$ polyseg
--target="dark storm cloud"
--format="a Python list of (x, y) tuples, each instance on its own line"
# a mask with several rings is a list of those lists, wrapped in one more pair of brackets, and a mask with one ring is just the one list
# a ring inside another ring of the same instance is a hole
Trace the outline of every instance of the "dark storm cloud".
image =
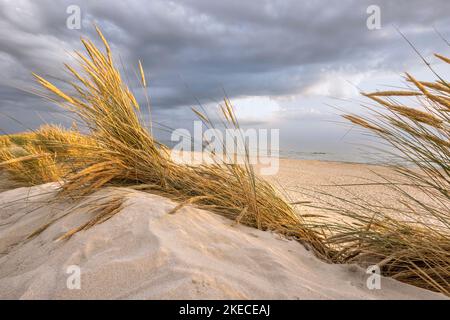
[[(222, 1), (200, 0), (170, 1), (57, 1), (42, 0), (38, 1), (3, 1), (0, 5), (0, 70), (2, 75), (0, 85), (0, 112), (19, 118), (33, 126), (41, 121), (31, 110), (46, 111), (49, 104), (11, 87), (16, 86), (22, 87), (31, 82), (30, 71), (60, 76), (60, 64), (71, 60), (67, 52), (80, 48), (79, 37), (83, 35), (94, 37), (93, 21), (100, 26), (111, 43), (117, 58), (121, 58), (133, 83), (137, 83), (132, 71), (138, 59), (142, 59), (148, 75), (154, 108), (172, 108), (196, 103), (196, 97), (203, 103), (220, 100), (225, 91), (231, 98), (246, 95), (262, 95), (279, 96), (299, 93), (312, 82), (318, 80), (322, 71), (349, 69), (361, 72), (376, 70), (401, 71), (404, 64), (418, 59), (392, 27), (393, 23), (401, 28), (425, 54), (443, 50), (444, 46), (432, 29), (434, 25), (445, 35), (450, 35), (448, 12), (450, 8), (450, 1), (355, 1)], [(381, 8), (382, 30), (372, 32), (366, 28), (367, 6), (377, 4)], [(67, 7), (73, 4), (80, 6), (83, 21), (81, 30), (71, 30), (66, 27)], [(15, 130), (15, 125), (0, 115), (0, 130)]]

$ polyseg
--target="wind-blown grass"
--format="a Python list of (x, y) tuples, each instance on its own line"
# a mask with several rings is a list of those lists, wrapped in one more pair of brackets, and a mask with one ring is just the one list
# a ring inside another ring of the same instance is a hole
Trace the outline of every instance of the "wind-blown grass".
[[(252, 227), (276, 232), (309, 245), (317, 256), (327, 261), (342, 263), (353, 262), (379, 264), (384, 274), (418, 286), (449, 294), (450, 263), (449, 220), (449, 131), (448, 114), (450, 102), (448, 84), (440, 80), (432, 83), (420, 82), (408, 75), (407, 78), (417, 90), (376, 92), (366, 96), (382, 106), (385, 112), (376, 111), (376, 118), (365, 118), (354, 115), (345, 115), (348, 120), (373, 132), (402, 152), (404, 160), (414, 163), (419, 170), (401, 165), (395, 169), (414, 186), (429, 196), (432, 201), (425, 203), (415, 199), (399, 185), (393, 184), (393, 188), (409, 200), (403, 204), (408, 209), (401, 212), (402, 217), (388, 215), (376, 207), (364, 206), (358, 210), (341, 209), (332, 203), (330, 209), (351, 219), (348, 223), (311, 224), (295, 211), (268, 182), (256, 175), (249, 161), (241, 165), (234, 162), (193, 165), (174, 162), (166, 146), (157, 142), (142, 121), (141, 108), (115, 66), (109, 44), (97, 29), (106, 51), (101, 51), (89, 40), (81, 39), (87, 54), (76, 52), (78, 68), (65, 65), (72, 77), (72, 93), (64, 91), (42, 77), (35, 74), (36, 80), (45, 91), (39, 93), (71, 113), (83, 123), (89, 132), (84, 136), (75, 129), (66, 130), (56, 126), (46, 126), (15, 141), (5, 142), (0, 155), (0, 165), (7, 169), (12, 177), (32, 185), (50, 181), (62, 181), (58, 198), (79, 199), (111, 185), (160, 194), (175, 200), (179, 203), (170, 213), (174, 213), (186, 204), (193, 204)], [(105, 221), (119, 212), (123, 202), (118, 196), (113, 201), (100, 204), (92, 210), (94, 217), (61, 237), (67, 239), (77, 232), (85, 230)], [(220, 111), (227, 126), (239, 127), (231, 103), (226, 98)], [(393, 96), (419, 99), (424, 107), (420, 110), (392, 101)], [(209, 126), (213, 124), (205, 114), (196, 111), (197, 115)], [(139, 62), (141, 84), (146, 87), (144, 71)], [(48, 222), (29, 236), (34, 236), (49, 226)], [(12, 152), (11, 143), (21, 146)]]
[(0, 136), (0, 149), (5, 148), (9, 148), (11, 145), (11, 141), (9, 137), (5, 135), (4, 136)]
[[(450, 295), (450, 106), (450, 86), (444, 79), (440, 78), (434, 82), (423, 82), (406, 73), (406, 79), (413, 88), (403, 91), (386, 91), (364, 94), (378, 105), (372, 109), (372, 116), (344, 115), (347, 120), (370, 131), (396, 150), (396, 155), (401, 161), (394, 168), (399, 177), (398, 181), (385, 180), (391, 185), (392, 191), (398, 194), (403, 209), (391, 214), (393, 208), (380, 208), (379, 204), (370, 204), (361, 210), (355, 203), (352, 209), (342, 209), (339, 213), (355, 221), (351, 223), (337, 223), (331, 226), (335, 235), (329, 238), (327, 242), (340, 248), (334, 260), (338, 262), (371, 261), (378, 264), (384, 274), (405, 282)], [(415, 197), (412, 190), (426, 195), (426, 200)], [(435, 56), (448, 64), (450, 59), (437, 55)]]
[[(88, 195), (106, 186), (122, 186), (149, 192), (158, 193), (178, 201), (179, 205), (172, 213), (184, 205), (189, 203), (222, 215), (246, 225), (255, 227), (262, 230), (270, 230), (309, 244), (320, 257), (326, 258), (328, 253), (322, 242), (322, 237), (308, 228), (306, 223), (269, 183), (257, 176), (249, 162), (242, 165), (233, 162), (195, 165), (183, 164), (173, 162), (167, 148), (156, 141), (141, 120), (140, 107), (133, 94), (124, 82), (114, 63), (110, 47), (101, 32), (97, 29), (106, 51), (102, 53), (90, 40), (82, 39), (87, 55), (76, 52), (79, 72), (73, 66), (65, 65), (74, 81), (70, 82), (75, 93), (64, 92), (55, 85), (38, 75), (33, 75), (44, 90), (39, 94), (56, 103), (76, 116), (89, 129), (89, 134), (84, 137), (68, 131), (61, 135), (61, 130), (54, 127), (48, 127), (35, 134), (40, 147), (48, 151), (58, 163), (62, 163), (63, 173), (59, 175), (64, 182), (61, 186), (59, 197), (74, 199)], [(226, 99), (221, 111), (226, 124), (236, 126), (237, 122), (231, 104)], [(29, 170), (36, 171), (36, 161), (48, 160), (46, 155), (33, 151), (33, 167)], [(104, 220), (95, 216), (91, 222), (75, 231), (86, 229)], [(140, 65), (141, 81), (145, 88), (146, 83), (142, 65)], [(14, 162), (23, 166), (29, 162), (25, 157)], [(7, 160), (4, 164), (11, 171), (13, 161)], [(197, 112), (204, 122), (211, 123), (205, 115)], [(99, 216), (111, 216), (103, 210)], [(113, 206), (114, 212), (118, 212), (118, 206)]]
[[(5, 168), (8, 173), (10, 178), (21, 185), (28, 186), (63, 180), (70, 172), (74, 172), (83, 167), (89, 156), (90, 152), (92, 157), (95, 149), (95, 142), (89, 137), (80, 133), (75, 130), (68, 130), (55, 125), (44, 125), (35, 131), (1, 137), (7, 138), (8, 143), (4, 148), (0, 148), (0, 159), (1, 167)], [(82, 163), (73, 161), (76, 159), (83, 160)], [(71, 161), (67, 161), (70, 156)]]

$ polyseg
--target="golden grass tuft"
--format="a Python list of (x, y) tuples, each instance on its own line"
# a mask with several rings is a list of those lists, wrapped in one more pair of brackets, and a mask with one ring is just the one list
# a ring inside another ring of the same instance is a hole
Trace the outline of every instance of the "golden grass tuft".
[[(354, 222), (344, 223), (335, 222), (329, 226), (335, 234), (327, 239), (327, 244), (337, 249), (333, 260), (341, 263), (368, 261), (379, 265), (384, 275), (421, 287), (450, 295), (450, 125), (449, 121), (450, 93), (450, 85), (442, 79), (432, 82), (422, 82), (407, 73), (406, 78), (417, 90), (377, 92), (365, 95), (377, 103), (378, 107), (371, 116), (343, 115), (351, 122), (372, 132), (398, 151), (400, 164), (393, 167), (399, 174), (399, 181), (386, 181), (395, 193), (405, 199), (401, 203), (405, 209), (399, 210), (394, 214), (390, 213), (379, 204), (364, 204), (352, 203), (353, 209), (332, 209)], [(397, 102), (391, 102), (393, 97), (416, 97), (418, 108), (413, 108)], [(417, 199), (410, 190), (415, 190), (427, 196), (427, 200)], [(437, 55), (443, 61), (450, 63), (450, 59)], [(389, 97), (389, 102), (379, 97)], [(339, 198), (347, 203), (352, 202)]]
[(88, 148), (95, 147), (95, 141), (88, 136), (82, 134), (75, 130), (68, 130), (60, 126), (56, 125), (50, 125), (46, 124), (41, 126), (40, 128), (35, 131), (35, 138), (34, 136), (35, 143), (41, 146), (50, 152), (58, 154), (63, 153), (70, 153), (75, 152), (81, 148), (85, 147)]
[[(72, 87), (75, 93), (65, 92), (41, 76), (35, 75), (36, 80), (47, 93), (46, 97), (74, 114), (89, 131), (87, 135), (55, 126), (45, 126), (21, 139), (19, 152), (12, 152), (10, 147), (1, 149), (0, 164), (15, 177), (31, 184), (62, 180), (59, 197), (78, 199), (110, 186), (124, 187), (164, 195), (180, 203), (167, 214), (174, 213), (186, 204), (193, 204), (254, 228), (273, 231), (307, 244), (317, 256), (328, 261), (341, 263), (354, 262), (379, 264), (384, 274), (415, 285), (449, 295), (450, 264), (449, 227), (449, 160), (448, 85), (440, 80), (434, 83), (420, 82), (407, 74), (407, 80), (414, 84), (418, 90), (376, 92), (365, 95), (381, 106), (387, 113), (376, 112), (379, 121), (352, 115), (345, 115), (346, 120), (373, 132), (402, 152), (403, 158), (419, 166), (419, 171), (400, 166), (396, 169), (435, 201), (432, 206), (409, 197), (407, 220), (387, 215), (373, 207), (364, 207), (365, 211), (330, 209), (351, 219), (353, 223), (310, 224), (289, 205), (270, 184), (256, 175), (249, 161), (242, 165), (233, 162), (195, 165), (181, 164), (171, 160), (168, 148), (157, 142), (143, 124), (139, 105), (115, 66), (110, 48), (101, 31), (96, 29), (105, 48), (104, 53), (89, 40), (81, 39), (87, 54), (76, 52), (79, 70), (67, 65), (67, 69), (73, 78)], [(117, 196), (109, 202), (96, 203), (93, 207), (94, 218), (71, 230), (60, 238), (68, 239), (74, 234), (107, 220), (119, 212), (123, 204), (123, 197)], [(220, 110), (224, 124), (233, 127), (239, 126), (230, 102), (226, 98)], [(420, 110), (385, 100), (394, 97), (418, 98), (424, 107)], [(209, 127), (212, 123), (204, 113), (193, 110)], [(142, 86), (147, 86), (142, 64), (138, 63)], [(47, 222), (29, 237), (37, 235), (48, 227)], [(408, 196), (407, 192), (396, 186), (397, 190)], [(434, 223), (424, 223), (424, 219)]]
[[(9, 174), (9, 177), (20, 185), (30, 186), (55, 181), (60, 181), (71, 172), (75, 172), (86, 166), (90, 158), (95, 158), (96, 145), (94, 140), (87, 136), (80, 133), (76, 130), (68, 130), (56, 125), (50, 125), (46, 124), (34, 131), (11, 135), (12, 136), (0, 136), (3, 138), (7, 138), (9, 142), (8, 146), (0, 150), (0, 168), (4, 168)], [(69, 156), (71, 161), (67, 161)]]
[[(89, 134), (84, 137), (54, 126), (42, 128), (35, 133), (36, 143), (55, 158), (63, 171), (60, 175), (64, 179), (59, 196), (75, 199), (88, 195), (106, 186), (123, 186), (143, 191), (161, 194), (180, 202), (181, 206), (189, 203), (222, 215), (243, 224), (263, 230), (273, 231), (309, 244), (320, 257), (326, 258), (328, 253), (322, 242), (322, 237), (307, 227), (306, 223), (269, 183), (256, 176), (250, 163), (239, 165), (233, 162), (225, 163), (204, 164), (193, 166), (174, 162), (171, 158), (168, 149), (156, 141), (141, 120), (140, 107), (132, 93), (122, 80), (120, 73), (114, 64), (109, 46), (98, 28), (98, 33), (107, 53), (101, 52), (90, 40), (82, 39), (87, 55), (76, 52), (80, 72), (71, 66), (66, 66), (73, 79), (72, 86), (76, 94), (65, 92), (41, 76), (34, 75), (35, 79), (47, 92), (46, 96), (49, 100), (58, 102), (61, 107), (75, 114), (89, 130)], [(226, 99), (222, 111), (225, 122), (232, 126), (238, 126), (230, 102)], [(64, 238), (68, 238), (74, 233), (90, 227), (104, 220), (92, 220), (67, 234)], [(110, 212), (117, 212), (117, 206), (106, 206), (103, 215), (110, 217)], [(142, 85), (147, 86), (141, 63), (139, 66)], [(20, 158), (13, 165), (25, 165), (28, 161)], [(206, 116), (201, 116), (202, 120), (210, 123)], [(36, 161), (44, 159), (36, 155)], [(68, 164), (72, 164), (74, 168), (69, 168)], [(10, 168), (13, 162), (8, 162)]]
[(31, 144), (28, 144), (23, 147), (23, 152), (27, 155), (17, 157), (8, 149), (0, 150), (0, 167), (5, 168), (14, 181), (22, 183), (25, 185), (35, 185), (50, 182), (58, 181), (62, 176), (55, 158), (54, 154), (48, 153), (44, 150)]
[(0, 137), (0, 149), (7, 148), (9, 148), (10, 147), (12, 143), (10, 139), (7, 135), (3, 135), (1, 136)]

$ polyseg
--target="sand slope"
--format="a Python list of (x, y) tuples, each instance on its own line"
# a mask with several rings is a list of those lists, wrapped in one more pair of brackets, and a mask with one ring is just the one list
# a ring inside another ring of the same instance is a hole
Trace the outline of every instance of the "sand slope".
[[(95, 298), (148, 299), (366, 299), (422, 299), (445, 298), (441, 295), (385, 278), (381, 279), (381, 290), (370, 290), (366, 288), (367, 274), (357, 266), (331, 265), (321, 262), (297, 242), (285, 240), (273, 234), (242, 226), (234, 226), (233, 222), (217, 215), (188, 206), (173, 214), (167, 214), (176, 204), (162, 197), (129, 190), (109, 190), (95, 196), (100, 197), (117, 192), (127, 194), (126, 207), (117, 215), (106, 222), (91, 229), (77, 234), (68, 241), (57, 242), (53, 240), (75, 225), (79, 224), (87, 217), (80, 210), (70, 209), (71, 213), (31, 240), (18, 245), (14, 244), (51, 217), (62, 214), (73, 204), (66, 203), (48, 204), (54, 193), (54, 185), (49, 184), (37, 187), (14, 189), (0, 194), (0, 298), (43, 299)], [(81, 289), (69, 290), (66, 285), (68, 275), (66, 271), (69, 265), (78, 265), (81, 269)]]

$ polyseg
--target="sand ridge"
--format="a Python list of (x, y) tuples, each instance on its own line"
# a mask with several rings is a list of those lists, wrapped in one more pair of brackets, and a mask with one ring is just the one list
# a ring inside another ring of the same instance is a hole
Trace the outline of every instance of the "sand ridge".
[[(125, 189), (103, 190), (101, 196), (121, 192), (127, 197), (125, 208), (111, 219), (86, 231), (80, 232), (67, 241), (53, 241), (75, 225), (82, 223), (89, 216), (76, 211), (55, 223), (40, 235), (25, 243), (13, 245), (44, 221), (56, 216), (68, 208), (69, 203), (48, 203), (55, 191), (54, 183), (40, 186), (16, 189), (0, 193), (0, 298), (5, 299), (252, 299), (425, 299), (446, 298), (439, 294), (404, 284), (388, 278), (381, 278), (381, 290), (369, 290), (366, 285), (367, 275), (363, 269), (354, 265), (333, 265), (322, 262), (297, 242), (284, 239), (278, 235), (235, 224), (224, 217), (188, 206), (172, 214), (167, 214), (176, 204), (172, 201), (159, 196)], [(81, 289), (71, 289), (67, 288), (68, 268), (73, 265), (79, 266), (81, 273)]]

